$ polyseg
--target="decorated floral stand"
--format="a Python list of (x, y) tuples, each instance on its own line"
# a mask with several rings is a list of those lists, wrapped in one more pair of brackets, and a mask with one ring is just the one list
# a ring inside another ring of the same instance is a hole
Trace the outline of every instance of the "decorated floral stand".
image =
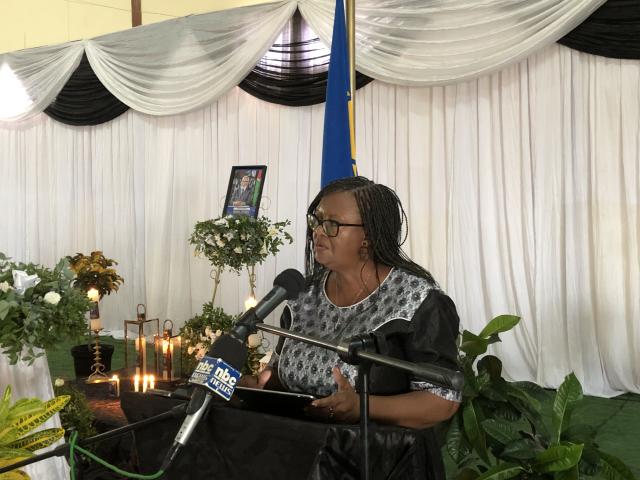
[[(239, 274), (246, 269), (248, 274), (251, 297), (244, 303), (247, 309), (255, 305), (255, 297), (256, 281), (255, 266), (262, 263), (271, 255), (275, 255), (285, 243), (292, 243), (292, 236), (284, 229), (289, 225), (290, 221), (272, 222), (266, 217), (255, 218), (248, 216), (226, 216), (196, 223), (190, 242), (194, 246), (196, 254), (205, 257), (212, 265), (211, 277), (214, 281), (212, 300), (203, 305), (202, 313), (187, 321), (180, 331), (180, 335), (184, 343), (183, 354), (186, 358), (187, 370), (206, 353), (213, 342), (220, 336), (230, 330), (237, 316), (228, 314), (214, 304), (222, 272), (226, 269)], [(262, 337), (257, 333), (248, 338), (249, 357), (245, 370), (255, 372), (261, 368), (261, 360), (265, 359), (262, 351)]]
[[(82, 336), (86, 328), (85, 312), (89, 310), (90, 303), (86, 296), (73, 288), (71, 284), (75, 275), (69, 268), (68, 261), (64, 258), (52, 269), (33, 264), (11, 262), (4, 254), (0, 254), (0, 392), (10, 385), (15, 398), (36, 398), (48, 400), (54, 397), (54, 393), (45, 352), (46, 348), (52, 347), (63, 338)], [(70, 473), (65, 459), (56, 457), (28, 466), (25, 470), (33, 479), (67, 479)], [(61, 427), (57, 414), (45, 424), (45, 428)]]

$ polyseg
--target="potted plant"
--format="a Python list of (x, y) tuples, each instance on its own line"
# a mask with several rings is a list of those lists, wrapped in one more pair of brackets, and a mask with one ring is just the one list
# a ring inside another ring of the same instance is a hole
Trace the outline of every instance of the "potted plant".
[[(75, 272), (76, 276), (73, 284), (76, 289), (87, 295), (94, 289), (97, 293), (97, 300), (94, 305), (94, 313), (99, 316), (97, 302), (103, 297), (117, 291), (124, 280), (113, 267), (118, 263), (114, 260), (106, 257), (102, 251), (93, 251), (89, 256), (81, 253), (67, 257), (71, 268)], [(72, 347), (71, 352), (74, 359), (74, 369), (77, 377), (85, 377), (91, 375), (91, 369), (94, 359), (94, 346), (90, 341), (85, 344)], [(114, 349), (113, 345), (101, 344), (100, 353), (106, 371), (111, 370), (111, 360)]]
[[(568, 374), (552, 399), (547, 391), (532, 382), (507, 382), (502, 376), (502, 362), (494, 355), (485, 355), (490, 344), (500, 341), (499, 334), (510, 330), (520, 321), (518, 316), (502, 315), (495, 318), (477, 335), (465, 330), (462, 334), (460, 348), (461, 353), (460, 362), (465, 378), (462, 404), (454, 417), (450, 420), (446, 441), (446, 449), (458, 467), (454, 480), (556, 479), (569, 480), (599, 475), (609, 479), (632, 480), (634, 476), (626, 465), (616, 457), (600, 450), (595, 440), (597, 431), (588, 425), (573, 423), (571, 413), (583, 398), (581, 384), (573, 373)], [(550, 425), (543, 419), (542, 406), (548, 402), (552, 402), (552, 416)]]
[(74, 276), (67, 259), (61, 259), (53, 269), (31, 263), (12, 262), (0, 251), (0, 351), (8, 356), (11, 364), (15, 364), (20, 360), (33, 364), (34, 359), (45, 354), (45, 349), (53, 347), (65, 338), (80, 338), (86, 330), (85, 313), (90, 309), (90, 302), (86, 296), (71, 286)]
[[(65, 432), (64, 428), (51, 428), (38, 431), (30, 434), (35, 429), (46, 422), (49, 418), (62, 409), (69, 401), (70, 397), (66, 395), (58, 396), (46, 402), (34, 398), (18, 400), (11, 405), (11, 387), (7, 386), (0, 401), (0, 467), (5, 467), (34, 456), (34, 452), (47, 447), (63, 437)], [(17, 469), (4, 474), (0, 474), (0, 478), (15, 479), (27, 479), (31, 478), (23, 471)]]

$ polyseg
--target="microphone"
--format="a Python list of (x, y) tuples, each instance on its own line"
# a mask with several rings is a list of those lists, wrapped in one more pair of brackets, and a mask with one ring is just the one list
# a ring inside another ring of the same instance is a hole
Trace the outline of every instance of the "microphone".
[(208, 388), (195, 388), (186, 411), (186, 417), (175, 438), (172, 446), (165, 456), (161, 469), (166, 471), (177, 455), (179, 450), (185, 446), (212, 399), (212, 391), (228, 401), (232, 395), (248, 354), (246, 343), (248, 335), (256, 330), (256, 324), (266, 317), (285, 299), (294, 300), (304, 288), (305, 282), (303, 275), (295, 269), (286, 269), (275, 278), (273, 288), (258, 304), (245, 312), (236, 322), (230, 333), (222, 336), (213, 343), (207, 354), (198, 364), (188, 382)]
[(305, 284), (305, 280), (302, 274), (294, 269), (287, 269), (278, 275), (273, 282), (273, 287), (270, 292), (257, 303), (256, 306), (249, 309), (236, 321), (234, 326), (231, 331), (231, 335), (240, 340), (245, 341), (249, 334), (257, 331), (256, 324), (260, 322), (265, 318), (281, 303), (286, 299), (290, 300), (294, 300), (304, 288)]

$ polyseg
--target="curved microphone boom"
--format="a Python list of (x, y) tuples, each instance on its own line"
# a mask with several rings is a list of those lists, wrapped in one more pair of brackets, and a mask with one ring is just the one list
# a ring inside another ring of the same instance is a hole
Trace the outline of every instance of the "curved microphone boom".
[(206, 356), (201, 360), (189, 381), (209, 388), (195, 388), (186, 411), (186, 417), (174, 440), (173, 444), (165, 457), (161, 468), (166, 472), (180, 450), (186, 444), (212, 399), (212, 391), (228, 400), (231, 396), (235, 387), (235, 383), (246, 360), (248, 353), (246, 341), (249, 334), (256, 331), (256, 324), (264, 319), (281, 303), (287, 299), (294, 300), (304, 288), (305, 282), (303, 275), (295, 269), (286, 269), (275, 278), (272, 289), (256, 306), (246, 311), (236, 322), (230, 333), (222, 336), (213, 343)]

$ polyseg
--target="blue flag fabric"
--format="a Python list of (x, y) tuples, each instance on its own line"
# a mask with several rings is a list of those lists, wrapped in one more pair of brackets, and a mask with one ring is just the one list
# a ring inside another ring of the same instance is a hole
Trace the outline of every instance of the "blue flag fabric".
[(357, 170), (355, 160), (355, 146), (350, 86), (348, 50), (343, 0), (336, 0), (332, 41), (328, 77), (325, 111), (323, 145), (321, 185), (323, 187), (334, 180), (346, 177), (357, 175)]

